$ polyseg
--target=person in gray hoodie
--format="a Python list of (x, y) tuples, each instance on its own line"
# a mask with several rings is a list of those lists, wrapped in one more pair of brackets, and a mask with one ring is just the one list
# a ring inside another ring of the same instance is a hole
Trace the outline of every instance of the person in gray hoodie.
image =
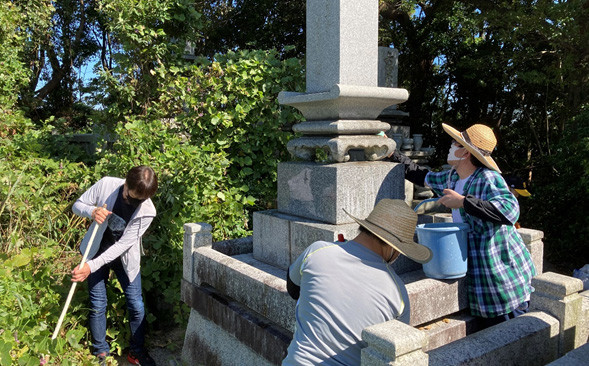
[[(90, 218), (94, 220), (84, 238), (80, 248), (82, 254), (90, 244), (89, 259), (80, 269), (77, 265), (72, 272), (72, 281), (81, 282), (88, 279), (88, 285), (90, 304), (89, 325), (92, 337), (93, 354), (97, 357), (99, 364), (105, 364), (111, 348), (106, 340), (106, 319), (107, 297), (106, 285), (108, 281), (110, 270), (115, 272), (125, 296), (131, 330), (130, 350), (128, 356), (128, 361), (133, 364), (147, 366), (156, 364), (144, 347), (146, 328), (146, 318), (141, 287), (140, 258), (142, 250), (141, 239), (156, 215), (156, 210), (151, 200), (158, 187), (157, 176), (152, 168), (143, 165), (134, 167), (128, 171), (126, 178), (104, 177), (83, 193), (73, 206), (73, 212), (79, 216)], [(98, 225), (93, 243), (88, 242), (96, 225)]]

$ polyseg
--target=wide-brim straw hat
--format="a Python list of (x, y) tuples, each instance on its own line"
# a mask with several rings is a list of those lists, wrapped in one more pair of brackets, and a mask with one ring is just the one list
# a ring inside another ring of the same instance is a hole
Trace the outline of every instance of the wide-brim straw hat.
[(454, 128), (442, 122), (442, 127), (450, 136), (464, 147), (487, 167), (500, 173), (502, 173), (495, 161), (490, 155), (495, 148), (497, 141), (492, 129), (487, 126), (480, 124), (474, 124), (464, 131), (460, 132)]
[(427, 263), (432, 257), (432, 253), (430, 249), (413, 241), (414, 234), (417, 222), (417, 215), (403, 200), (381, 199), (366, 219), (362, 220), (355, 217), (349, 213), (344, 209), (345, 212), (360, 225), (392, 247), (414, 261), (421, 263)]

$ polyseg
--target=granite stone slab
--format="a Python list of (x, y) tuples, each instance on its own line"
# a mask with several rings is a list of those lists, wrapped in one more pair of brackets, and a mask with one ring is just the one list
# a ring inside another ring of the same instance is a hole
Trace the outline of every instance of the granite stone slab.
[(375, 162), (354, 162), (338, 164), (320, 164), (305, 162), (284, 162), (278, 164), (278, 210), (284, 213), (332, 224), (342, 224), (355, 222), (343, 210), (344, 208), (353, 215), (362, 219), (368, 216), (378, 201), (384, 198), (399, 199), (404, 199), (404, 173), (403, 166), (395, 163), (379, 161)]

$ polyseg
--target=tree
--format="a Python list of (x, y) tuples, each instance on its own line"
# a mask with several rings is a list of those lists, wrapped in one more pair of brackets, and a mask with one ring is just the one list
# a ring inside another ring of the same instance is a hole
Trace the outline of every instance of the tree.
[[(299, 0), (256, 0), (218, 1), (198, 0), (195, 5), (208, 21), (203, 31), (203, 38), (195, 45), (197, 54), (211, 57), (216, 53), (223, 53), (227, 50), (252, 49), (277, 49), (285, 58), (292, 57), (303, 57), (305, 49), (305, 24), (306, 2)], [(294, 48), (285, 48), (288, 46), (294, 46)]]
[(546, 1), (474, 1), (387, 1), (381, 1), (381, 44), (394, 46), (400, 50), (400, 69), (401, 85), (410, 91), (409, 100), (400, 107), (410, 113), (409, 121), (415, 132), (425, 132), (428, 137), (436, 140), (440, 133), (439, 123), (447, 121), (461, 129), (479, 121), (494, 127), (499, 137), (499, 161), (506, 170), (524, 170), (533, 167), (535, 157), (550, 154), (552, 143), (557, 142), (567, 123), (588, 99), (586, 87), (589, 73), (589, 45), (584, 33), (588, 27), (588, 3), (581, 1), (556, 2)]

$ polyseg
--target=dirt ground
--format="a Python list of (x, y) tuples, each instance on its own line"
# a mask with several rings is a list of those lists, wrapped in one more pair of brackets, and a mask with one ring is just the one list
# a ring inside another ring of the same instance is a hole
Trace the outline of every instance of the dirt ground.
[[(165, 332), (161, 331), (151, 333), (147, 336), (148, 352), (155, 361), (157, 366), (179, 366), (183, 365), (181, 361), (181, 355), (184, 339), (185, 329), (181, 328), (180, 328)], [(115, 356), (114, 358), (117, 362), (119, 366), (127, 366), (131, 365), (127, 360), (127, 355), (125, 354), (122, 356)]]

